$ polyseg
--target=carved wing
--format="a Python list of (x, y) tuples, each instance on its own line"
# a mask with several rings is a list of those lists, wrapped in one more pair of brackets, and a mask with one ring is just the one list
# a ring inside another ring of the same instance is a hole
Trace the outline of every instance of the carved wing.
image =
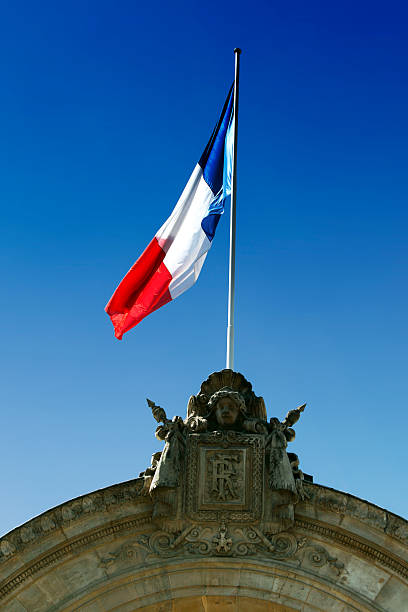
[(197, 396), (193, 395), (191, 396), (190, 396), (187, 407), (187, 417), (194, 416), (195, 416), (196, 410), (196, 397)]
[(151, 408), (152, 414), (154, 418), (158, 423), (163, 422), (163, 423), (167, 421), (167, 416), (165, 411), (162, 407), (158, 406), (152, 401), (147, 398), (147, 402), (150, 408)]

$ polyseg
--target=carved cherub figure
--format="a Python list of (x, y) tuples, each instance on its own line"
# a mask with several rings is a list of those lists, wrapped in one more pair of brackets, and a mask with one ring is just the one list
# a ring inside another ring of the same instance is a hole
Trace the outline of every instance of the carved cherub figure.
[(207, 414), (203, 417), (191, 416), (187, 422), (191, 429), (198, 431), (230, 430), (243, 431), (254, 433), (267, 433), (266, 422), (256, 417), (253, 417), (248, 413), (245, 400), (242, 394), (228, 387), (223, 387), (211, 395), (207, 403)]
[(227, 396), (219, 398), (215, 409), (215, 416), (218, 423), (221, 427), (230, 427), (234, 425), (239, 415), (240, 411), (239, 404), (227, 395)]
[(209, 411), (207, 417), (211, 428), (217, 428), (228, 429), (232, 428), (243, 421), (246, 411), (245, 402), (240, 393), (231, 389), (226, 387), (214, 393), (210, 398), (208, 402), (208, 407)]

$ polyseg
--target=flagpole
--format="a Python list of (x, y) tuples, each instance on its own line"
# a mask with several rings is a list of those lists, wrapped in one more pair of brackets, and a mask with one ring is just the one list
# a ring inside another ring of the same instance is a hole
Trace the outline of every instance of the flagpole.
[(234, 309), (235, 287), (235, 249), (236, 227), (236, 179), (237, 157), (238, 118), (239, 84), (239, 74), (241, 49), (234, 48), (235, 60), (234, 102), (234, 139), (233, 164), (231, 182), (231, 198), (230, 221), (230, 239), (229, 262), (229, 283), (228, 306), (227, 343), (226, 366), (227, 369), (234, 369)]

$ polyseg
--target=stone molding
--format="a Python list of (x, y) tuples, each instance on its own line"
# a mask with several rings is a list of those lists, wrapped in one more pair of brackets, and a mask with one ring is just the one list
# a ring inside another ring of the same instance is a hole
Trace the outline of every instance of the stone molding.
[[(139, 478), (105, 488), (71, 500), (34, 518), (0, 538), (0, 565), (14, 556), (16, 552), (22, 551), (44, 538), (51, 532), (59, 527), (63, 527), (81, 519), (86, 515), (105, 513), (113, 506), (128, 503), (145, 503), (146, 499), (140, 496), (143, 485), (143, 478)], [(336, 514), (352, 517), (408, 546), (408, 521), (371, 503), (346, 493), (317, 484), (303, 483), (310, 500), (300, 505), (315, 506)], [(300, 506), (296, 514), (302, 510)]]
[[(246, 551), (255, 546), (256, 552), (254, 558), (301, 564), (301, 556), (307, 553), (312, 567), (318, 567), (321, 562), (337, 572), (342, 572), (342, 560), (330, 555), (325, 548), (309, 538), (317, 537), (322, 543), (326, 542), (358, 555), (372, 563), (383, 566), (404, 580), (408, 580), (408, 563), (401, 558), (379, 545), (341, 527), (304, 515), (302, 508), (312, 507), (331, 513), (356, 519), (370, 528), (369, 535), (376, 531), (390, 537), (406, 546), (408, 542), (408, 522), (401, 518), (353, 496), (320, 485), (305, 483), (309, 499), (300, 505), (295, 516), (294, 531), (283, 536), (289, 538), (287, 543), (289, 554), (277, 555), (274, 543), (262, 533), (242, 531), (244, 537), (238, 538), (239, 527), (232, 524), (212, 526), (193, 526), (188, 533), (167, 534), (152, 526), (151, 513), (148, 509), (137, 517), (137, 508), (146, 503), (146, 498), (139, 495), (144, 481), (140, 478), (103, 489), (72, 500), (45, 513), (14, 530), (0, 540), (1, 558), (4, 568), (3, 576), (7, 575), (7, 561), (23, 559), (19, 553), (28, 549), (37, 548), (53, 531), (76, 524), (84, 523), (84, 532), (50, 548), (39, 554), (31, 561), (14, 570), (0, 585), (0, 600), (6, 598), (27, 581), (46, 569), (84, 549), (116, 535), (131, 533), (131, 542), (141, 539), (154, 557), (156, 544), (162, 539), (162, 551), (157, 555), (156, 563), (166, 558), (176, 561), (191, 558), (216, 558), (225, 557), (248, 558)], [(115, 563), (123, 552), (121, 546), (112, 547), (113, 553), (106, 563)], [(88, 518), (93, 521), (100, 514), (101, 526), (85, 531)], [(130, 514), (114, 522), (111, 515), (123, 508)], [(167, 545), (169, 555), (164, 553)]]
[[(193, 557), (208, 555), (212, 557), (217, 557), (217, 551), (208, 549), (208, 542), (214, 542), (215, 546), (226, 543), (226, 550), (220, 549), (218, 558), (232, 556), (238, 557), (248, 555), (249, 545), (257, 545), (258, 558), (271, 559), (282, 561), (291, 559), (300, 564), (300, 557), (307, 552), (312, 566), (321, 567), (324, 563), (340, 574), (343, 568), (341, 561), (329, 554), (325, 548), (310, 542), (297, 533), (280, 534), (275, 536), (275, 540), (285, 540), (286, 552), (274, 554), (275, 541), (272, 542), (256, 530), (240, 540), (234, 541), (234, 535), (222, 531), (223, 527), (214, 528), (209, 538), (200, 538), (200, 533), (206, 528), (193, 526), (188, 532), (176, 536), (156, 530), (146, 535), (141, 532), (141, 528), (151, 524), (150, 513), (136, 518), (127, 518), (99, 529), (92, 530), (61, 545), (56, 546), (40, 558), (26, 564), (22, 569), (15, 572), (0, 585), (0, 600), (9, 595), (27, 580), (42, 570), (92, 544), (115, 535), (136, 530), (141, 535), (131, 546), (142, 546), (159, 561), (164, 558), (184, 559), (189, 551)], [(362, 538), (352, 535), (338, 527), (329, 526), (318, 521), (296, 516), (295, 521), (295, 532), (316, 534), (330, 543), (339, 545), (347, 550), (355, 552), (369, 560), (383, 565), (403, 578), (408, 580), (408, 564), (380, 547), (376, 547)], [(123, 556), (124, 548), (130, 545), (122, 545), (114, 551), (109, 558), (102, 559), (100, 567), (107, 567)], [(229, 535), (233, 536), (229, 545)], [(194, 546), (188, 551), (189, 544)]]
[[(258, 559), (218, 559), (210, 558), (205, 560), (184, 559), (176, 563), (172, 562), (134, 571), (120, 571), (116, 574), (112, 574), (112, 582), (109, 592), (102, 590), (92, 594), (91, 599), (87, 594), (78, 596), (74, 601), (64, 599), (63, 607), (59, 605), (50, 608), (49, 612), (78, 612), (83, 609), (91, 602), (96, 610), (122, 609), (117, 605), (118, 601), (117, 591), (122, 589), (126, 591), (130, 586), (134, 594), (131, 600), (131, 606), (124, 609), (157, 612), (161, 610), (177, 610), (177, 607), (169, 607), (169, 596), (171, 592), (171, 602), (180, 602), (182, 611), (191, 612), (191, 608), (186, 606), (186, 599), (190, 594), (213, 596), (217, 598), (217, 604), (225, 596), (229, 605), (226, 610), (231, 610), (231, 595), (236, 601), (242, 597), (249, 598), (251, 604), (256, 603), (256, 610), (265, 612), (265, 607), (261, 604), (274, 602), (280, 605), (277, 609), (288, 612), (301, 609), (305, 612), (321, 612), (325, 611), (346, 612), (384, 612), (383, 608), (357, 593), (351, 593), (340, 583), (334, 584), (328, 581), (323, 581), (311, 573), (288, 565), (270, 564)], [(315, 598), (310, 603), (296, 597), (303, 590), (314, 591)], [(168, 577), (171, 591), (166, 591), (166, 581), (164, 577)], [(120, 602), (127, 601), (126, 595)], [(323, 599), (325, 607), (320, 606)], [(246, 611), (253, 608), (241, 608)]]
[(146, 498), (141, 498), (140, 494), (143, 484), (143, 479), (139, 478), (111, 486), (68, 501), (34, 518), (0, 538), (0, 568), (2, 562), (9, 560), (17, 552), (21, 552), (43, 538), (47, 537), (51, 532), (61, 527), (67, 526), (88, 516), (95, 514), (102, 514), (108, 512), (111, 507), (132, 502), (146, 502)]
[(151, 516), (147, 516), (124, 520), (100, 529), (89, 532), (80, 537), (74, 538), (61, 546), (57, 546), (52, 549), (44, 556), (30, 564), (26, 564), (22, 571), (17, 571), (6, 581), (0, 585), (0, 600), (8, 595), (15, 589), (20, 586), (28, 579), (43, 569), (45, 569), (59, 561), (65, 557), (74, 553), (91, 544), (109, 537), (113, 535), (146, 525), (151, 523)]
[(302, 518), (295, 518), (295, 528), (317, 534), (323, 537), (333, 543), (339, 544), (349, 550), (357, 552), (361, 555), (373, 561), (378, 562), (397, 573), (403, 578), (408, 580), (408, 564), (384, 549), (380, 547), (374, 547), (368, 541), (354, 535), (352, 536), (348, 533), (340, 528), (329, 527), (317, 521), (313, 521)]
[(391, 537), (400, 542), (405, 546), (408, 546), (408, 521), (403, 518), (369, 502), (347, 493), (315, 483), (313, 484), (304, 482), (304, 487), (308, 495), (308, 500), (302, 504), (316, 507), (343, 516), (347, 516), (358, 520), (372, 528)]

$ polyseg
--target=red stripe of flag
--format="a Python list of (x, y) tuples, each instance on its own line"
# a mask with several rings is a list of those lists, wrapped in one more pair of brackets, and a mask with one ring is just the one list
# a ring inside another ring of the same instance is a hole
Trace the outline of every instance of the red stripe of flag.
[(155, 237), (124, 277), (105, 308), (112, 321), (115, 331), (115, 335), (118, 339), (122, 339), (123, 334), (139, 323), (143, 318), (172, 299), (168, 287), (172, 278), (163, 261), (165, 253), (158, 243)]

